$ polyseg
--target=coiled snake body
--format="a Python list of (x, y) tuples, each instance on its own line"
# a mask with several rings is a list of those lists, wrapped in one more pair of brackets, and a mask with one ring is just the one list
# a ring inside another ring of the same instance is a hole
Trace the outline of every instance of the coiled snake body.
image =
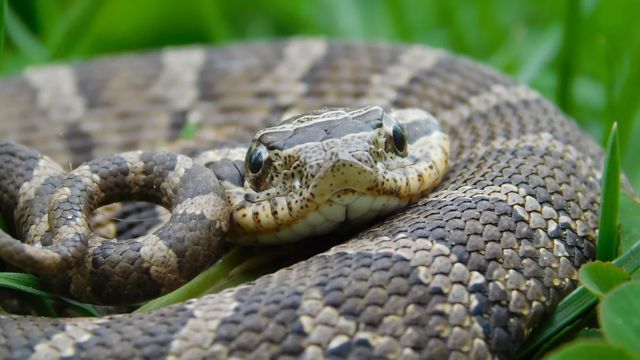
[[(329, 42), (319, 39), (296, 39), (288, 41), (250, 44), (213, 49), (195, 47), (99, 60), (71, 67), (62, 65), (30, 70), (0, 84), (0, 138), (20, 143), (73, 167), (86, 160), (128, 150), (171, 148), (190, 153), (247, 145), (253, 133), (274, 123), (286, 113), (301, 113), (327, 107), (359, 107), (373, 105), (396, 109), (421, 108), (436, 116), (451, 139), (451, 170), (433, 194), (326, 252), (243, 286), (145, 314), (120, 315), (96, 319), (50, 319), (0, 315), (0, 357), (22, 358), (65, 357), (73, 358), (198, 357), (412, 358), (509, 357), (550, 308), (575, 285), (579, 265), (593, 257), (598, 225), (600, 149), (545, 98), (486, 67), (438, 50), (417, 46)], [(180, 131), (191, 124), (197, 126), (193, 141), (180, 140)], [(1, 203), (8, 203), (13, 194), (0, 193)]]

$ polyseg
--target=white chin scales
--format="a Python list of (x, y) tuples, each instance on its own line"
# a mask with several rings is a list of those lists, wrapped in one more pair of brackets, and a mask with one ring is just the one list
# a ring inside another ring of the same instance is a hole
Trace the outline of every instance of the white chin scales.
[(245, 238), (241, 235), (233, 241), (246, 244), (280, 244), (298, 239), (326, 234), (340, 227), (363, 224), (404, 207), (408, 204), (408, 199), (399, 199), (393, 196), (379, 195), (373, 196), (354, 193), (350, 194), (343, 193), (338, 196), (334, 196), (325, 204), (302, 219), (275, 232), (258, 234), (254, 234), (255, 238)]

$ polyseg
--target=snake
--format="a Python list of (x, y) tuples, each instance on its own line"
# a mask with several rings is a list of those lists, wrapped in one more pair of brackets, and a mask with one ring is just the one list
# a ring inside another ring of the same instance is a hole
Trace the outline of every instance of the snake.
[[(5, 234), (0, 235), (0, 254), (6, 262), (39, 275), (60, 292), (69, 293), (75, 298), (87, 302), (112, 305), (137, 303), (174, 290), (196, 275), (220, 253), (220, 240), (247, 245), (283, 244), (321, 235), (384, 215), (419, 199), (440, 182), (448, 167), (449, 140), (433, 117), (417, 108), (386, 112), (381, 106), (356, 109), (323, 109), (289, 118), (256, 134), (249, 148), (227, 148), (202, 152), (194, 159), (180, 154), (154, 151), (125, 152), (87, 162), (66, 174), (59, 164), (31, 149), (9, 142), (0, 142), (0, 162), (10, 164), (0, 177), (0, 188), (9, 195), (5, 207), (22, 241)], [(113, 239), (94, 235), (88, 214), (101, 207), (122, 200), (145, 200), (172, 209), (171, 216), (166, 223), (143, 236), (130, 238), (126, 232)]]
[[(55, 177), (50, 204), (28, 203), (21, 211), (48, 218), (51, 229), (39, 228), (12, 234), (23, 239), (31, 232), (42, 235), (41, 245), (12, 242), (39, 254), (48, 249), (69, 260), (72, 252), (86, 252), (84, 236), (67, 218), (83, 217), (100, 204), (125, 200), (144, 200), (181, 210), (164, 224), (179, 236), (184, 220), (193, 215), (216, 235), (229, 232), (245, 243), (286, 241), (299, 225), (285, 226), (265, 210), (263, 189), (274, 200), (284, 183), (308, 187), (307, 174), (322, 174), (320, 161), (309, 173), (294, 171), (286, 178), (261, 174), (262, 168), (272, 168), (275, 151), (341, 143), (336, 152), (365, 162), (364, 151), (344, 152), (344, 141), (330, 135), (326, 125), (335, 122), (337, 132), (374, 134), (384, 145), (383, 157), (395, 153), (393, 162), (421, 159), (433, 181), (405, 200), (382, 199), (405, 207), (381, 218), (368, 213), (373, 199), (340, 191), (355, 204), (354, 211), (375, 222), (347, 235), (335, 246), (249, 283), (147, 313), (120, 314), (96, 318), (49, 318), (0, 314), (0, 358), (401, 358), (405, 359), (512, 358), (533, 329), (577, 283), (577, 269), (594, 257), (600, 208), (601, 148), (559, 109), (535, 91), (486, 66), (444, 50), (418, 45), (297, 38), (211, 47), (194, 46), (115, 56), (74, 64), (57, 64), (33, 68), (0, 82), (0, 137), (3, 141), (3, 181), (10, 182), (0, 193), (2, 214), (15, 224), (12, 207), (26, 191), (35, 200), (38, 186)], [(249, 200), (228, 219), (201, 209), (226, 193), (232, 199), (241, 171), (257, 194), (243, 190), (237, 199)], [(143, 169), (150, 163), (157, 175), (139, 178), (140, 198), (122, 198), (128, 172), (135, 163)], [(450, 146), (436, 146), (440, 153), (406, 154), (416, 147), (412, 141), (430, 134), (450, 140)], [(394, 196), (423, 182), (412, 169), (404, 182), (390, 180)], [(439, 125), (396, 127), (405, 117), (438, 119)], [(113, 197), (101, 196), (101, 183), (119, 177)], [(321, 204), (305, 216), (305, 228), (316, 226)], [(348, 130), (357, 117), (364, 117), (368, 131)], [(21, 264), (36, 273), (40, 260)], [(188, 128), (196, 128), (189, 140), (180, 135)], [(150, 233), (162, 247), (160, 231)], [(223, 152), (228, 161), (210, 161)], [(350, 172), (356, 183), (367, 178)], [(52, 164), (41, 174), (37, 164)], [(319, 158), (310, 150), (308, 164)], [(192, 169), (199, 176), (181, 176)], [(60, 282), (70, 285), (68, 274)], [(247, 228), (258, 230), (249, 236)]]

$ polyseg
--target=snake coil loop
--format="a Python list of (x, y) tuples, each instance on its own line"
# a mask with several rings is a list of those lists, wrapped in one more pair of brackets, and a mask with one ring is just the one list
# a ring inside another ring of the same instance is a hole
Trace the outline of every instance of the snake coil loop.
[[(51, 186), (41, 196), (49, 198), (46, 216), (50, 228), (43, 236), (46, 245), (40, 248), (22, 244), (3, 233), (0, 243), (21, 247), (20, 253), (34, 253), (54, 259), (49, 261), (15, 261), (19, 265), (48, 278), (60, 286), (70, 286), (71, 294), (92, 302), (130, 303), (156, 296), (176, 288), (196, 275), (215, 258), (222, 238), (229, 226), (229, 211), (225, 194), (213, 172), (186, 156), (171, 153), (138, 151), (119, 154), (85, 163), (67, 174), (56, 173), (58, 186)], [(148, 201), (163, 206), (171, 211), (171, 216), (167, 222), (150, 233), (135, 239), (107, 239), (93, 233), (89, 220), (90, 214), (100, 206), (124, 200)], [(51, 161), (37, 154), (32, 155), (38, 158), (52, 168)], [(29, 151), (14, 144), (15, 149), (24, 152)]]

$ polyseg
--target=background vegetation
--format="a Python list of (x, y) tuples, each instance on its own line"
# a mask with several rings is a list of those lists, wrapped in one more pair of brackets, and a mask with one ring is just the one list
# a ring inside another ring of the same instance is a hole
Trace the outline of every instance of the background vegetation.
[(631, 141), (640, 137), (639, 107), (640, 71), (640, 27), (636, 16), (640, 13), (640, 0), (564, 0), (514, 1), (506, 0), (455, 1), (419, 0), (324, 0), (320, 1), (270, 0), (240, 1), (210, 0), (103, 0), (9, 0), (6, 17), (7, 37), (0, 72), (15, 73), (26, 66), (53, 61), (88, 58), (103, 54), (191, 43), (220, 43), (307, 34), (334, 37), (422, 43), (445, 48), (490, 64), (529, 84), (553, 100), (603, 144), (612, 121), (619, 122), (621, 152), (624, 171), (640, 191), (640, 166), (636, 165), (640, 151), (640, 141)]
[[(84, 59), (104, 54), (192, 43), (222, 43), (299, 35), (307, 35), (429, 44), (469, 56), (502, 70), (543, 93), (569, 114), (604, 146), (612, 124), (617, 121), (618, 133), (609, 142), (604, 191), (598, 257), (602, 261), (613, 260), (617, 248), (620, 255), (611, 262), (597, 262), (584, 267), (580, 273), (581, 287), (561, 303), (542, 328), (533, 334), (521, 355), (528, 357), (558, 340), (567, 341), (567, 333), (580, 331), (577, 342), (554, 355), (554, 359), (597, 359), (605, 356), (630, 359), (640, 357), (640, 321), (637, 312), (640, 302), (640, 225), (640, 205), (628, 195), (619, 197), (618, 177), (620, 164), (636, 190), (640, 192), (640, 99), (640, 28), (637, 17), (640, 12), (640, 0), (549, 0), (527, 1), (497, 0), (323, 0), (319, 1), (273, 0), (237, 1), (215, 0), (0, 0), (0, 45), (0, 74), (10, 74), (32, 65), (71, 59)], [(46, 298), (53, 296), (39, 290), (38, 279), (27, 274), (0, 273), (0, 285)], [(223, 261), (203, 275), (217, 277), (233, 268)], [(63, 299), (79, 308), (81, 314), (92, 316), (94, 309)], [(244, 254), (232, 251), (226, 261), (230, 263), (242, 261)], [(227, 279), (218, 289), (247, 279)], [(168, 303), (162, 297), (159, 303), (150, 302), (145, 310)]]

